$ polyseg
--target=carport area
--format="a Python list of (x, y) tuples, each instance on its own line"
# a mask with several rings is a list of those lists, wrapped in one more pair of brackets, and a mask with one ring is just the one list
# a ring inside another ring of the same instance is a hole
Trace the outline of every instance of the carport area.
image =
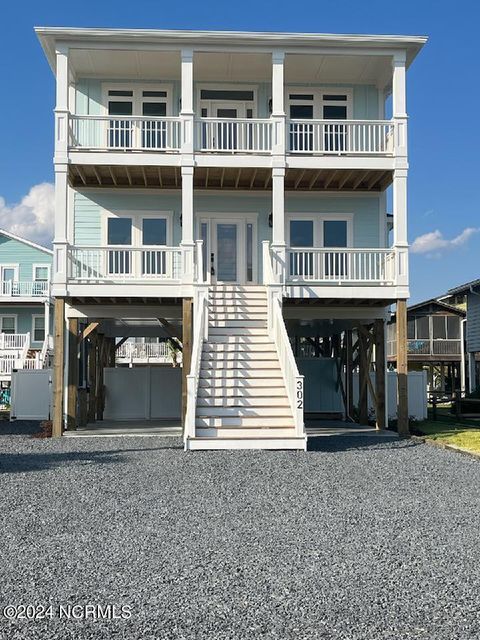
[[(190, 299), (134, 299), (57, 300), (56, 304), (65, 308), (57, 310), (55, 341), (56, 354), (64, 347), (64, 354), (56, 358), (53, 395), (53, 423), (54, 435), (132, 435), (180, 435), (186, 397), (186, 375), (190, 365), (192, 304)], [(165, 343), (172, 356), (170, 361), (162, 359), (152, 363), (152, 358), (138, 359), (126, 366), (116, 355), (125, 342), (139, 339), (148, 344)], [(55, 410), (55, 403), (64, 400), (64, 406), (59, 423), (58, 414)], [(62, 388), (58, 382), (62, 374), (58, 369), (63, 359), (65, 364)], [(62, 327), (66, 337), (61, 338)]]

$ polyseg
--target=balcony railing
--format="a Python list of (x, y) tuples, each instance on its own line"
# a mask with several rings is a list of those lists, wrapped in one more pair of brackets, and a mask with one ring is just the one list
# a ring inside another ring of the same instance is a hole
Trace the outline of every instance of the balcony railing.
[[(192, 135), (180, 117), (162, 117), (91, 115), (69, 115), (69, 147), (73, 149), (102, 150), (179, 152), (183, 141)], [(294, 120), (287, 121), (285, 145), (288, 153), (297, 154), (372, 155), (394, 155), (394, 122), (390, 120)], [(194, 147), (198, 152), (231, 153), (271, 153), (273, 146), (274, 119), (240, 118), (214, 118), (205, 117), (194, 120)]]
[(395, 252), (391, 249), (340, 249), (318, 248), (290, 248), (287, 250), (286, 269), (287, 283), (308, 283), (331, 284), (353, 283), (360, 284), (393, 284), (395, 280)]
[(231, 119), (201, 118), (195, 123), (196, 139), (195, 146), (197, 150), (208, 152), (223, 152), (230, 153), (234, 152), (247, 153), (266, 153), (272, 150), (272, 122), (267, 119)]
[(394, 124), (390, 121), (330, 120), (289, 120), (288, 125), (288, 149), (290, 153), (303, 154), (388, 155), (393, 154), (394, 146)]
[[(461, 339), (411, 339), (407, 341), (407, 353), (412, 356), (461, 356)], [(396, 341), (388, 341), (387, 346), (387, 356), (396, 356)]]
[(70, 115), (70, 126), (69, 147), (79, 149), (108, 150), (118, 150), (125, 151), (129, 150), (152, 151), (179, 151), (181, 144), (181, 118), (167, 117), (93, 116), (82, 116)]
[(133, 248), (122, 246), (111, 246), (107, 247), (69, 247), (67, 252), (69, 279), (82, 282), (120, 282), (133, 280), (150, 282), (155, 281), (168, 281), (179, 282), (183, 274), (183, 260), (182, 249), (178, 247), (156, 246), (147, 246), (140, 248)]
[(13, 281), (5, 281), (1, 283), (0, 292), (2, 296), (11, 297), (45, 297), (49, 291), (49, 283), (44, 281), (25, 281), (21, 282)]
[(14, 333), (10, 334), (4, 333), (0, 333), (0, 350), (22, 350), (25, 346), (30, 340), (30, 333), (20, 334)]

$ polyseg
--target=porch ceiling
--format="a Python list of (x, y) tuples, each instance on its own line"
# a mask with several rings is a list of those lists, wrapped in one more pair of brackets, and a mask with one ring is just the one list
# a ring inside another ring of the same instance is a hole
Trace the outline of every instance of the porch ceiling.
[[(97, 187), (146, 188), (174, 189), (181, 188), (181, 168), (173, 166), (151, 166), (72, 164), (69, 168), (69, 180), (72, 187)], [(312, 169), (290, 168), (286, 170), (285, 187), (286, 191), (383, 191), (392, 183), (393, 171), (349, 169)], [(194, 175), (194, 188), (199, 189), (236, 189), (262, 191), (271, 189), (271, 168), (231, 167), (196, 167)]]

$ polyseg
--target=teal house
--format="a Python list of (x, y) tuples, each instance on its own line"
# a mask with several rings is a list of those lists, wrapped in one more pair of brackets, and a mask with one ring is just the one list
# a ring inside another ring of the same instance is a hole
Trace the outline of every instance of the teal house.
[(47, 363), (49, 351), (52, 319), (51, 313), (50, 282), (52, 263), (52, 251), (33, 242), (17, 236), (0, 228), (0, 381), (4, 389), (9, 387), (12, 369), (17, 368), (25, 368), (34, 369), (41, 368)]

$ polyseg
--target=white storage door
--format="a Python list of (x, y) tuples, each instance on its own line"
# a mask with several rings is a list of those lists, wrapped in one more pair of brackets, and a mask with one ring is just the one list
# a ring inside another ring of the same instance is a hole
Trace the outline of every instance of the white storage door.
[(52, 369), (42, 369), (40, 370), (18, 370), (12, 372), (11, 385), (11, 410), (10, 412), (11, 420), (47, 420), (51, 418), (52, 395)]

